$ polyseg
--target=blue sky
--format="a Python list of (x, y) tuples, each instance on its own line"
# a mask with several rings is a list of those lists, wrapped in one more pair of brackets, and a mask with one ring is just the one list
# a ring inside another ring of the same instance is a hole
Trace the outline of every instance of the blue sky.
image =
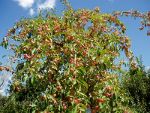
[[(2, 36), (3, 38), (6, 34), (7, 30), (15, 24), (15, 22), (16, 22), (22, 18), (27, 17), (33, 17), (37, 14), (39, 9), (54, 8), (58, 11), (63, 9), (62, 4), (60, 4), (59, 0), (0, 0), (0, 41), (2, 41)], [(101, 11), (104, 13), (110, 13), (114, 11), (124, 11), (132, 9), (144, 12), (150, 11), (150, 0), (70, 0), (70, 1), (72, 5), (75, 9), (82, 8), (88, 8), (92, 9), (96, 7), (96, 6), (100, 7)], [(138, 29), (140, 21), (137, 18), (136, 20), (130, 17), (124, 17), (120, 19), (125, 23), (125, 24), (127, 28), (127, 32), (126, 34), (131, 38), (132, 44), (132, 49), (134, 53), (135, 56), (142, 56), (142, 59), (145, 66), (150, 66), (150, 38), (146, 34), (146, 30), (142, 31), (139, 31)], [(0, 47), (0, 61), (6, 61), (1, 58), (2, 55), (7, 54), (8, 54), (8, 52)], [(6, 75), (2, 77), (0, 74), (0, 78), (6, 79), (8, 78)]]

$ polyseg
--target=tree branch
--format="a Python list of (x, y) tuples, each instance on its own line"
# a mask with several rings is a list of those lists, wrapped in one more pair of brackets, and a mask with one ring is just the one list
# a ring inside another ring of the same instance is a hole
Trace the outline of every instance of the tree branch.
[(0, 85), (0, 88), (4, 83), (4, 79)]

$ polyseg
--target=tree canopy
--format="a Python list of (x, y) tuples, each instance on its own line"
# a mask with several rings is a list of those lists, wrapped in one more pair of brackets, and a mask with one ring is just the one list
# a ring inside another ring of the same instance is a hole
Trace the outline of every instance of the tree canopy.
[[(64, 11), (62, 17), (52, 12), (48, 12), (47, 14), (41, 14), (34, 18), (23, 19), (16, 23), (13, 28), (11, 28), (1, 44), (4, 48), (10, 48), (14, 53), (11, 58), (13, 63), (12, 67), (0, 67), (0, 70), (10, 71), (13, 75), (12, 82), (10, 85), (10, 96), (17, 102), (22, 102), (26, 101), (27, 103), (24, 108), (27, 110), (23, 112), (50, 112), (59, 113), (70, 112), (74, 113), (92, 111), (93, 113), (100, 112), (108, 113), (111, 112), (132, 112), (133, 110), (129, 105), (129, 101), (130, 99), (124, 90), (120, 86), (120, 82), (121, 76), (124, 76), (124, 67), (128, 66), (132, 70), (137, 70), (138, 66), (134, 56), (130, 48), (130, 39), (125, 35), (126, 29), (125, 25), (119, 20), (118, 15), (124, 14), (127, 16), (131, 14), (131, 16), (141, 17), (146, 19), (145, 26), (149, 26), (149, 12), (142, 16), (137, 12), (132, 13), (118, 12), (111, 14), (102, 13), (98, 7), (92, 10), (86, 9), (81, 9), (75, 10), (66, 3), (69, 8)], [(119, 57), (123, 54), (125, 55), (127, 62)]]

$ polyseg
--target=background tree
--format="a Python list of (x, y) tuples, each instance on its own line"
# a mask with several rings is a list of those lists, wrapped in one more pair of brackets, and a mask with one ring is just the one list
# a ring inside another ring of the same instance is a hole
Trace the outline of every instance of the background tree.
[(150, 75), (148, 71), (145, 71), (145, 67), (143, 65), (141, 60), (137, 59), (138, 64), (138, 68), (136, 70), (130, 69), (126, 76), (125, 75), (122, 84), (123, 82), (123, 90), (124, 88), (129, 95), (130, 98), (131, 96), (131, 100), (129, 104), (130, 105), (137, 109), (138, 113), (146, 113), (150, 112), (150, 96), (149, 98), (150, 92), (150, 85), (149, 87), (150, 81)]
[(5, 97), (1, 95), (0, 96), (0, 113), (1, 111), (5, 105), (6, 103), (6, 97)]

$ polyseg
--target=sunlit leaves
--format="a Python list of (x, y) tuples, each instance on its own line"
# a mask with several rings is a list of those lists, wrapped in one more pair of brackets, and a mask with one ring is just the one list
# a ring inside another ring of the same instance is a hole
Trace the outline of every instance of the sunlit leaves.
[[(24, 99), (28, 100), (33, 99), (32, 104), (35, 105), (33, 109), (38, 111), (61, 112), (69, 112), (67, 111), (78, 112), (85, 111), (89, 108), (94, 112), (98, 112), (103, 111), (110, 112), (111, 108), (113, 107), (110, 103), (114, 97), (118, 97), (123, 98), (123, 95), (118, 94), (119, 90), (118, 83), (119, 82), (117, 74), (121, 73), (121, 69), (122, 64), (115, 61), (119, 58), (121, 52), (124, 52), (127, 58), (130, 62), (133, 68), (136, 68), (136, 63), (134, 66), (133, 56), (130, 50), (130, 41), (127, 36), (125, 36), (126, 27), (124, 25), (117, 17), (110, 14), (104, 14), (99, 11), (99, 8), (92, 10), (82, 9), (76, 10), (70, 9), (65, 11), (62, 16), (58, 16), (54, 14), (49, 15), (45, 16), (39, 15), (38, 17), (29, 19), (24, 19), (18, 22), (13, 28), (9, 30), (7, 38), (3, 40), (2, 46), (7, 47), (8, 45), (8, 40), (11, 39), (15, 41), (16, 45), (11, 48), (15, 55), (14, 56), (18, 61), (22, 61), (21, 63), (16, 60), (17, 66), (13, 78), (11, 93), (17, 96), (24, 94)], [(119, 109), (124, 110), (124, 106), (119, 99), (114, 101), (117, 106), (115, 111), (118, 111)], [(39, 104), (41, 101), (45, 103), (43, 106)]]

